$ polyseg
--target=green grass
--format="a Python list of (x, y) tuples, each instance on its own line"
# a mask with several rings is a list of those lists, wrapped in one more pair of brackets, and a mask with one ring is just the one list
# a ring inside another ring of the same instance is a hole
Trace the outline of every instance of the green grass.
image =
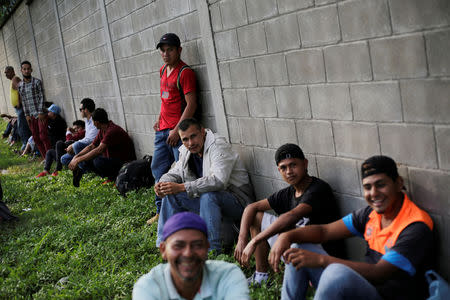
[[(0, 299), (130, 299), (134, 282), (153, 267), (162, 262), (158, 250), (155, 246), (156, 234), (156, 224), (149, 226), (145, 225), (145, 221), (154, 214), (153, 191), (149, 189), (129, 193), (127, 198), (122, 198), (111, 184), (101, 185), (102, 179), (89, 174), (83, 177), (80, 188), (74, 188), (71, 183), (71, 172), (66, 170), (56, 177), (49, 176), (37, 179), (33, 177), (42, 170), (42, 165), (35, 161), (31, 162), (26, 158), (18, 158), (4, 142), (0, 141), (0, 169), (8, 170), (1, 177), (4, 194), (4, 201), (15, 215), (19, 217), (19, 221), (0, 224)], [(282, 279), (282, 274), (276, 274), (274, 282), (270, 287), (251, 288), (251, 299), (279, 299)], [(220, 255), (216, 258), (235, 263), (232, 253)], [(252, 270), (244, 270), (248, 276)]]

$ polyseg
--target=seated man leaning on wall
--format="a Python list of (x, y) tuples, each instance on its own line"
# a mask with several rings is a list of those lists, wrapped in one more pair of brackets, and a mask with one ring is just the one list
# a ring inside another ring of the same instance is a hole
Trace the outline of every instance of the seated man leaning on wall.
[(208, 233), (205, 221), (196, 214), (189, 212), (183, 212), (174, 215), (168, 219), (163, 228), (160, 247), (161, 257), (169, 263), (159, 265), (153, 268), (150, 273), (143, 275), (134, 285), (132, 296), (133, 300), (150, 299), (227, 299), (232, 300), (249, 299), (249, 293), (244, 274), (236, 265), (222, 261), (207, 260), (209, 244), (207, 237)]
[(183, 211), (190, 211), (199, 214), (206, 222), (210, 234), (209, 239), (212, 250), (221, 251), (221, 235), (222, 217), (227, 218), (235, 222), (239, 222), (246, 205), (254, 200), (253, 189), (250, 183), (248, 174), (237, 153), (231, 150), (231, 146), (224, 138), (214, 134), (211, 130), (203, 128), (197, 120), (190, 118), (182, 121), (178, 126), (178, 131), (183, 145), (179, 148), (180, 157), (175, 166), (170, 169), (168, 173), (164, 174), (154, 188), (156, 194), (163, 198), (160, 217), (158, 223), (158, 231), (157, 246), (159, 246), (163, 233), (164, 223), (174, 214)]
[[(245, 208), (241, 222), (239, 238), (235, 251), (235, 259), (247, 267), (254, 252), (256, 263), (256, 271), (248, 280), (248, 284), (260, 284), (268, 279), (269, 264), (267, 259), (269, 254), (269, 247), (273, 245), (279, 233), (297, 227), (313, 224), (322, 224), (331, 222), (338, 219), (337, 203), (330, 187), (327, 183), (318, 178), (308, 175), (308, 162), (299, 146), (292, 144), (285, 144), (278, 148), (275, 154), (275, 161), (283, 180), (290, 186), (272, 194), (269, 198), (261, 200), (251, 204)], [(334, 244), (328, 244), (326, 249), (335, 253), (339, 250)], [(248, 234), (249, 230), (252, 238), (248, 243)], [(277, 215), (268, 213), (269, 210), (274, 210)], [(343, 256), (340, 251), (338, 256)]]
[(119, 126), (108, 119), (107, 112), (101, 108), (97, 108), (93, 113), (92, 117), (94, 124), (98, 130), (98, 134), (91, 144), (86, 147), (80, 152), (74, 156), (68, 167), (73, 171), (73, 186), (78, 187), (83, 174), (87, 171), (92, 171), (102, 177), (109, 178), (104, 183), (110, 182), (115, 180), (121, 167), (125, 163), (136, 159), (133, 143), (127, 132)]
[[(287, 263), (283, 280), (282, 299), (304, 299), (309, 280), (317, 288), (314, 299), (363, 299), (368, 300), (377, 299), (426, 299), (426, 285), (424, 272), (429, 269), (433, 258), (433, 222), (427, 213), (417, 207), (403, 192), (403, 179), (399, 176), (395, 162), (387, 156), (375, 156), (366, 160), (361, 167), (363, 190), (368, 206), (358, 210), (333, 223), (322, 225), (313, 225), (292, 230), (281, 234), (272, 249), (268, 260), (275, 271), (279, 271), (279, 261), (282, 255)], [(322, 251), (311, 250), (304, 244), (296, 244), (291, 248), (291, 243), (321, 243), (331, 240), (347, 238), (357, 236), (365, 239), (367, 243), (366, 262), (356, 262), (333, 257)]]

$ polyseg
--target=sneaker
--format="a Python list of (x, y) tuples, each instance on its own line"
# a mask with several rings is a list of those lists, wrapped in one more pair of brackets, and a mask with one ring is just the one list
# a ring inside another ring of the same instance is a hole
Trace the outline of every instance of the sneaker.
[(265, 276), (265, 279), (257, 280), (256, 279), (256, 275), (257, 277), (256, 270), (251, 276), (247, 278), (247, 280), (248, 286), (255, 285), (255, 286), (259, 286), (264, 282), (268, 283), (268, 275), (266, 272), (267, 276)]
[(55, 177), (56, 176), (58, 176), (58, 171), (54, 171), (51, 175)]
[(83, 175), (83, 173), (81, 169), (77, 167), (73, 170), (73, 184), (75, 187), (79, 187), (80, 186), (80, 182)]
[(146, 221), (147, 225), (151, 225), (156, 222), (158, 222), (159, 218), (159, 214), (157, 212), (157, 214), (148, 220), (147, 219), (147, 223)]
[(45, 171), (40, 172), (36, 177), (37, 178), (43, 177), (48, 175), (49, 173), (48, 172), (44, 170)]

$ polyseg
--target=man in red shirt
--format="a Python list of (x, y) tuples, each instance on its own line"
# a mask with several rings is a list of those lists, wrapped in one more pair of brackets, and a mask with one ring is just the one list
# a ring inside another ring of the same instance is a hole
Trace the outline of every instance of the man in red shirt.
[(133, 143), (126, 131), (108, 119), (107, 112), (101, 108), (97, 108), (92, 115), (93, 122), (99, 131), (93, 142), (77, 154), (73, 158), (68, 166), (73, 172), (73, 185), (79, 188), (79, 183), (84, 172), (91, 170), (100, 176), (109, 178), (106, 182), (114, 181), (121, 167), (125, 163), (136, 159)]
[[(182, 50), (179, 37), (173, 33), (166, 33), (161, 37), (160, 41), (157, 45), (164, 63), (160, 70), (161, 79), (160, 84), (161, 108), (159, 117), (157, 121), (154, 125), (155, 134), (154, 147), (154, 153), (151, 167), (155, 182), (159, 181), (160, 177), (168, 171), (174, 161), (178, 161), (179, 154), (178, 149), (181, 145), (178, 133), (178, 125), (182, 120), (193, 117), (197, 108), (196, 87), (195, 73), (180, 58)], [(156, 215), (147, 221), (149, 225), (158, 220), (160, 210), (162, 201), (160, 197), (156, 196), (155, 201), (157, 209)]]

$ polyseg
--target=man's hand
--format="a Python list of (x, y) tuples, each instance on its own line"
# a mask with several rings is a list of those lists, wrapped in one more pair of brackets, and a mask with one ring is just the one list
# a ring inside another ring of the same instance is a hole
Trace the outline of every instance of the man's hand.
[(72, 171), (76, 169), (78, 165), (78, 163), (79, 163), (77, 158), (75, 156), (71, 161), (68, 166), (71, 171), (72, 169)]
[(279, 272), (279, 263), (282, 256), (285, 251), (290, 248), (291, 243), (288, 238), (286, 234), (287, 233), (281, 233), (272, 248), (269, 255), (269, 263), (275, 272)]
[(256, 249), (256, 242), (255, 244), (254, 240), (251, 240), (246, 246), (243, 251), (241, 257), (241, 264), (247, 267), (249, 267), (249, 264), (251, 257), (255, 251)]
[(243, 252), (247, 245), (247, 241), (242, 239), (239, 239), (234, 252), (234, 256), (237, 261), (242, 265), (244, 265), (244, 263), (242, 261), (242, 256)]
[(173, 182), (160, 182), (155, 185), (155, 192), (159, 197), (163, 197), (167, 195), (171, 195), (181, 193), (179, 192), (184, 192), (185, 190), (184, 184), (180, 184)]
[(74, 155), (74, 152), (72, 144), (73, 145), (72, 143), (71, 145), (70, 145), (65, 149), (67, 153), (72, 154), (70, 155)]
[(159, 120), (155, 122), (153, 126), (153, 128), (155, 131), (159, 131)]
[(174, 129), (173, 129), (169, 131), (169, 135), (166, 142), (167, 142), (167, 144), (173, 147), (177, 145), (179, 138), (180, 138), (178, 132)]
[(31, 116), (26, 116), (26, 119), (29, 124), (31, 120)]
[(38, 116), (39, 120), (44, 121), (46, 117), (46, 114), (42, 113), (38, 114)]
[(283, 256), (286, 263), (291, 263), (297, 270), (302, 267), (315, 268), (319, 267), (323, 267), (324, 263), (325, 256), (321, 254), (302, 249), (294, 248), (290, 248), (284, 252)]

